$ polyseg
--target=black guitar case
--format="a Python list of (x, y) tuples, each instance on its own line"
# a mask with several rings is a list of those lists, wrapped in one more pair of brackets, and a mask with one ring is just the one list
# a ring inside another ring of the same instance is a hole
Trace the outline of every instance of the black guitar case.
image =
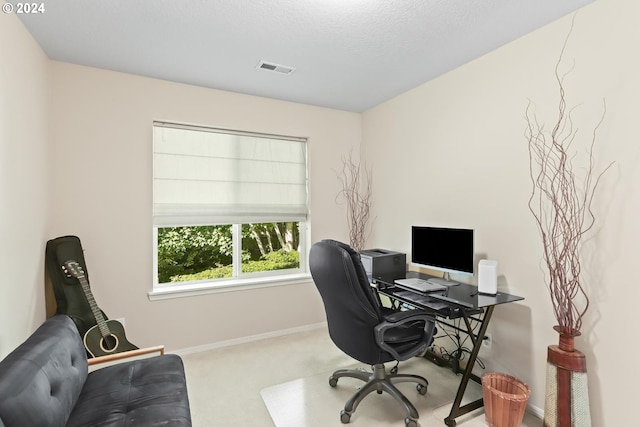
[[(87, 280), (89, 276), (80, 239), (76, 236), (63, 236), (48, 241), (46, 245), (45, 260), (45, 271), (49, 278), (55, 298), (56, 306), (55, 314), (61, 314), (68, 315), (75, 323), (82, 338), (91, 327), (97, 324), (82, 288), (77, 279), (66, 275), (62, 268), (65, 262), (73, 260), (77, 262), (83, 270)], [(108, 319), (103, 313), (104, 318)]]

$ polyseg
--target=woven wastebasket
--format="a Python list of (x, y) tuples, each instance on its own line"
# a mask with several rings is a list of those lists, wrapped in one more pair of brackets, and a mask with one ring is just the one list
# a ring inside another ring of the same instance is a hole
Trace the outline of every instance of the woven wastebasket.
[(506, 374), (493, 372), (489, 373), (485, 373), (482, 377), (483, 396), (486, 422), (490, 427), (519, 427), (521, 426), (530, 392), (528, 385), (514, 377)]

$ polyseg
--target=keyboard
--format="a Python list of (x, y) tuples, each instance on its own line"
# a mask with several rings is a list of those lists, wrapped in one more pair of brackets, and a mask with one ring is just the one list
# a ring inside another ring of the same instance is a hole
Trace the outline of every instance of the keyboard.
[(393, 282), (396, 284), (409, 289), (424, 293), (445, 290), (446, 286), (436, 283), (432, 282), (431, 279), (427, 280), (416, 278), (408, 278), (406, 279), (397, 279)]

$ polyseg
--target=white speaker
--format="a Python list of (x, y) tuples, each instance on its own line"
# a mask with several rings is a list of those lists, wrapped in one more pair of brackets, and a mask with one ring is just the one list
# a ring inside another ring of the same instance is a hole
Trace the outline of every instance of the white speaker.
[(497, 260), (480, 260), (478, 266), (478, 292), (483, 294), (487, 294), (494, 295), (497, 293)]

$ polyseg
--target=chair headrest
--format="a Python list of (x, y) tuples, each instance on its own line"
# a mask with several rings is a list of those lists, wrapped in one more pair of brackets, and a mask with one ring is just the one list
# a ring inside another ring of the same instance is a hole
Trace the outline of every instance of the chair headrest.
[(361, 261), (360, 254), (348, 244), (336, 240), (330, 239), (324, 239), (320, 241), (338, 247), (342, 249), (348, 253), (352, 261), (358, 277), (359, 282), (363, 284), (365, 283), (369, 283), (367, 276)]

